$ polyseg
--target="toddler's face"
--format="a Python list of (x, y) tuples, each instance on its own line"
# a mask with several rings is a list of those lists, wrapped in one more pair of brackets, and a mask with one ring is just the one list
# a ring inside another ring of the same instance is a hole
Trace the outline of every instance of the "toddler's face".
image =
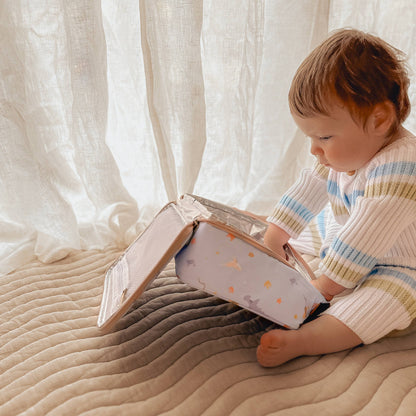
[(352, 172), (364, 166), (367, 162), (371, 160), (380, 149), (386, 145), (386, 140), (374, 131), (371, 126), (372, 121), (370, 116), (367, 123), (368, 128), (366, 130), (353, 119), (348, 109), (337, 105), (334, 105), (329, 115), (318, 115), (307, 118), (302, 118), (296, 115), (293, 115), (294, 120), (303, 133), (311, 139), (311, 153), (317, 158), (320, 163), (337, 171), (342, 172)]

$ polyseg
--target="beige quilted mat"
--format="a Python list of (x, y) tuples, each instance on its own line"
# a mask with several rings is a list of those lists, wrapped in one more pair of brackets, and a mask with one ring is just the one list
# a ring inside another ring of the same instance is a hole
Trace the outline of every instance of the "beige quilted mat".
[(118, 255), (118, 251), (110, 250), (104, 253), (95, 251), (77, 253), (52, 266), (33, 263), (1, 279), (0, 296), (0, 415), (181, 415), (239, 415), (416, 415), (416, 325), (400, 335), (386, 338), (372, 345), (325, 356), (298, 358), (276, 369), (263, 369), (255, 361), (255, 351), (259, 336), (271, 324), (265, 320), (201, 292), (190, 289), (176, 279), (171, 263), (110, 334), (101, 334), (96, 327), (105, 270)]

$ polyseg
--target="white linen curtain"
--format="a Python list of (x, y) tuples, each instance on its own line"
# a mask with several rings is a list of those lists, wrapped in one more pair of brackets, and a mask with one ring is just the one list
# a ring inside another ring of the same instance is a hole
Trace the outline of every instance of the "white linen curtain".
[[(308, 142), (297, 130), (288, 112), (286, 97), (293, 73), (306, 54), (333, 29), (347, 26), (365, 29), (381, 36), (408, 54), (410, 66), (415, 68), (416, 20), (413, 0), (350, 0), (268, 0), (3, 0), (0, 4), (0, 274), (6, 273), (35, 257), (45, 262), (58, 260), (74, 249), (103, 248), (110, 245), (126, 247), (166, 202), (188, 192), (267, 215), (281, 194), (294, 180), (302, 167), (309, 165)], [(406, 126), (416, 132), (416, 120), (413, 113)], [(415, 87), (413, 83), (410, 96), (415, 104)]]

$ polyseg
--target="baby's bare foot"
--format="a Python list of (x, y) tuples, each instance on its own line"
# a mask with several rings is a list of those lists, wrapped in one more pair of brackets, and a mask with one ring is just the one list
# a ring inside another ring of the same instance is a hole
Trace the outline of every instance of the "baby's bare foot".
[(297, 338), (295, 331), (289, 330), (282, 330), (273, 330), (263, 335), (261, 339), (260, 344), (257, 350), (257, 359), (260, 365), (267, 367), (273, 367), (284, 363), (300, 355), (301, 355)]
[(333, 316), (324, 314), (313, 320), (303, 325), (298, 330), (282, 330), (284, 329), (273, 330), (263, 335), (257, 350), (257, 357), (258, 361), (262, 366), (267, 367), (277, 366), (296, 357), (303, 355), (318, 355), (336, 352), (351, 348), (361, 344), (362, 340), (352, 330), (339, 320)]

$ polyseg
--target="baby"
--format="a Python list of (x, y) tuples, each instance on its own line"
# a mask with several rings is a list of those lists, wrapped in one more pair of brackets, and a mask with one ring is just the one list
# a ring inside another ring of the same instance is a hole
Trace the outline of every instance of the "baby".
[(401, 125), (411, 110), (407, 92), (409, 81), (400, 52), (379, 38), (356, 30), (345, 29), (336, 32), (313, 51), (300, 66), (292, 82), (289, 94), (289, 106), (295, 123), (311, 141), (311, 152), (317, 160), (313, 168), (304, 170), (298, 180), (281, 199), (268, 221), (269, 225), (263, 242), (278, 254), (283, 255), (282, 246), (290, 239), (296, 249), (312, 252), (319, 242), (321, 261), (317, 278), (312, 284), (331, 302), (331, 306), (320, 316), (295, 330), (276, 329), (263, 335), (257, 353), (258, 362), (264, 366), (276, 366), (298, 356), (331, 353), (374, 342), (394, 330), (407, 328), (416, 316), (416, 138)]

